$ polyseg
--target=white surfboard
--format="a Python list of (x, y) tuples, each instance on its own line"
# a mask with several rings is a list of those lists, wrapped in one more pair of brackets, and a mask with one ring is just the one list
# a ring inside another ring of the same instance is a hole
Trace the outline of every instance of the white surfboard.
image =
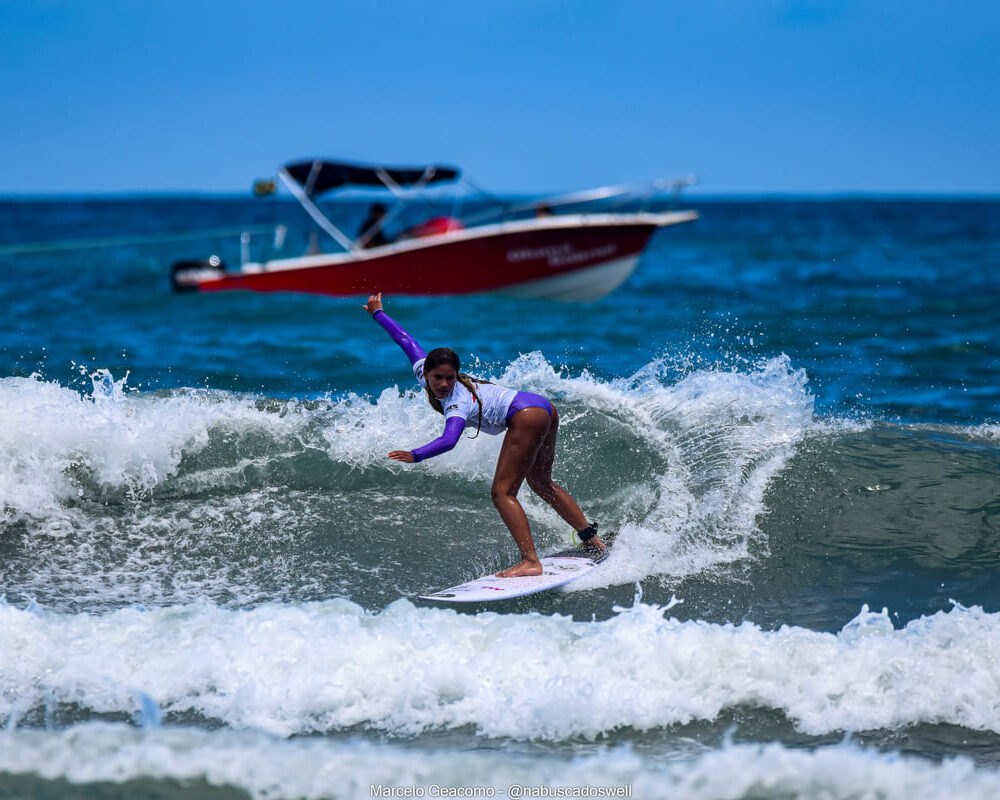
[(613, 536), (601, 537), (608, 548), (602, 552), (589, 551), (581, 548), (565, 550), (542, 558), (543, 574), (536, 576), (501, 578), (491, 574), (437, 592), (418, 596), (422, 599), (456, 603), (487, 602), (512, 599), (556, 588), (583, 577), (598, 566), (609, 555)]

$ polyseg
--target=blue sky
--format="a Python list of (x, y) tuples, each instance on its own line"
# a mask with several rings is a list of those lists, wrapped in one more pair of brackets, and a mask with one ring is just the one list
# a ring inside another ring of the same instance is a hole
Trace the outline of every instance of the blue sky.
[(511, 0), (501, 3), (462, 2), (201, 0), (0, 0), (0, 101), (6, 117), (0, 128), (0, 194), (161, 191), (243, 192), (283, 162), (314, 155), (391, 163), (447, 162), (461, 166), (482, 185), (497, 192), (542, 192), (694, 173), (701, 193), (842, 192), (1000, 193), (1000, 4), (994, 0), (618, 0)]

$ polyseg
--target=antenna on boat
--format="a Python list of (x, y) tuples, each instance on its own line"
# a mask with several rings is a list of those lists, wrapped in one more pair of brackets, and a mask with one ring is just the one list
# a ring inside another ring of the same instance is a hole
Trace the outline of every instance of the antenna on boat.
[(669, 184), (671, 192), (671, 198), (670, 205), (672, 207), (678, 204), (683, 189), (688, 186), (693, 186), (698, 184), (698, 178), (695, 174), (690, 174), (682, 177), (673, 179)]

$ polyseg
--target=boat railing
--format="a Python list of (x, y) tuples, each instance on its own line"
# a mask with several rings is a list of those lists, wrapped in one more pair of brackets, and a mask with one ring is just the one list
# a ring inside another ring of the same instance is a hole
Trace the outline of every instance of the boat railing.
[(537, 213), (541, 210), (552, 212), (556, 209), (576, 206), (592, 208), (599, 205), (605, 211), (628, 206), (637, 211), (648, 211), (653, 201), (669, 192), (668, 207), (676, 206), (683, 188), (698, 183), (695, 175), (671, 179), (659, 179), (649, 182), (612, 185), (574, 192), (541, 197), (509, 203), (500, 202), (498, 207), (462, 217), (464, 224), (480, 224), (493, 220), (503, 221), (519, 218), (527, 213)]
[[(321, 209), (317, 201), (295, 180), (281, 169), (278, 176), (315, 224), (302, 230), (295, 226), (295, 236), (289, 236), (289, 227), (278, 225), (266, 230), (248, 230), (240, 236), (240, 260), (242, 266), (252, 263), (266, 264), (273, 259), (288, 257), (286, 246), (293, 249), (300, 236), (305, 237), (296, 255), (316, 255), (327, 252), (317, 234), (322, 230), (338, 247), (338, 251), (357, 254), (367, 248), (379, 232), (402, 227), (391, 239), (396, 241), (429, 235), (420, 231), (424, 223), (437, 217), (458, 223), (457, 227), (469, 227), (522, 220), (547, 214), (589, 213), (630, 211), (671, 210), (677, 207), (682, 190), (698, 182), (694, 176), (605, 186), (575, 192), (527, 198), (504, 198), (486, 191), (467, 178), (445, 192), (428, 194), (425, 180), (405, 187), (395, 184), (388, 175), (380, 176), (396, 200), (376, 223), (353, 237), (346, 232), (344, 225), (333, 223), (331, 216), (342, 222), (336, 209), (326, 206)], [(365, 205), (364, 201), (352, 196), (339, 210), (352, 209), (346, 216)], [(263, 233), (274, 236), (273, 241), (256, 238)], [(455, 228), (444, 227), (436, 233), (446, 232)]]

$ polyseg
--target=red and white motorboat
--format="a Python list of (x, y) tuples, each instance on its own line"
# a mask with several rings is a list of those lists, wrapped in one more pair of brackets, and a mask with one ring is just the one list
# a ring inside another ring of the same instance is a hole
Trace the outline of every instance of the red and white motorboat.
[[(496, 208), (463, 218), (459, 216), (434, 216), (387, 242), (383, 233), (409, 201), (432, 185), (458, 180), (458, 169), (439, 165), (411, 168), (363, 165), (317, 159), (289, 164), (279, 170), (279, 177), (320, 228), (343, 250), (253, 262), (245, 258), (239, 270), (227, 270), (219, 258), (176, 263), (171, 276), (175, 289), (209, 292), (239, 289), (263, 292), (292, 292), (339, 296), (363, 295), (380, 290), (388, 294), (451, 295), (491, 292), (568, 301), (586, 301), (601, 298), (620, 286), (632, 273), (652, 234), (658, 229), (697, 219), (696, 211), (579, 211), (581, 207), (625, 198), (636, 205), (636, 190), (629, 187), (609, 187)], [(352, 239), (317, 207), (315, 197), (333, 190), (358, 187), (387, 189), (398, 201), (391, 210), (379, 205), (382, 214)], [(640, 196), (643, 204), (653, 201), (657, 183)], [(670, 183), (676, 193), (684, 181)]]

